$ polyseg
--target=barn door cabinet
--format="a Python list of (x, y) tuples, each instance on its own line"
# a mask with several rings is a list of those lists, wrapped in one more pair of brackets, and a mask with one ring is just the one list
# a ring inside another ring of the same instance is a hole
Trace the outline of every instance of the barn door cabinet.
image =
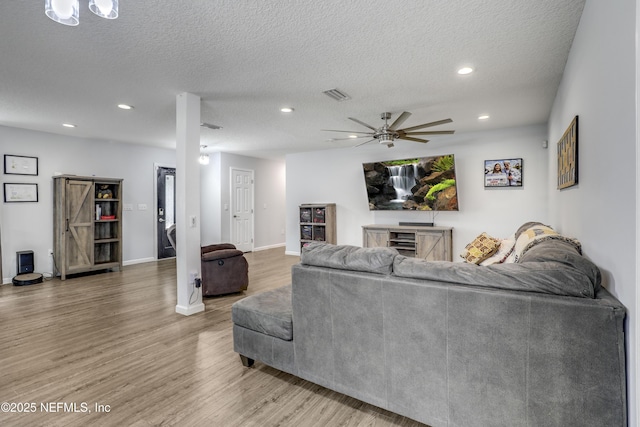
[(63, 281), (70, 274), (122, 268), (122, 179), (87, 177), (68, 175), (53, 176), (54, 184), (54, 258), (55, 268)]

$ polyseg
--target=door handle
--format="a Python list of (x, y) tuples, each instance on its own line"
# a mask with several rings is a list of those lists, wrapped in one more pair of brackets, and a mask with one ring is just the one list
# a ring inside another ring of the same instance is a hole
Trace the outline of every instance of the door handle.
[(159, 218), (158, 221), (162, 223), (165, 222), (165, 219), (161, 218)]

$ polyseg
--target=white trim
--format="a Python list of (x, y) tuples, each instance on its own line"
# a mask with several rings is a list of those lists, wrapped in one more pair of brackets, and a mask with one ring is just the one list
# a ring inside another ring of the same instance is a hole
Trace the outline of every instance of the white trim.
[(254, 252), (262, 251), (272, 249), (286, 246), (286, 243), (283, 242), (283, 243), (276, 244), (258, 247), (254, 248), (253, 251)]
[(125, 266), (139, 264), (160, 261), (155, 257), (150, 257), (146, 258), (142, 258), (140, 259), (128, 260), (123, 262), (123, 266)]
[(291, 251), (285, 251), (285, 255), (301, 256), (301, 252)]
[(200, 303), (195, 305), (191, 305), (187, 307), (176, 305), (176, 313), (181, 314), (187, 316), (202, 312), (204, 312), (205, 308), (205, 306), (202, 302)]
[[(635, 216), (636, 220), (635, 225), (635, 249), (636, 253), (635, 270), (635, 281), (638, 282), (640, 273), (640, 221), (639, 217), (640, 209), (640, 175), (638, 172), (638, 165), (640, 165), (640, 151), (637, 146), (640, 142), (640, 113), (639, 109), (640, 97), (640, 43), (638, 30), (640, 23), (640, 2), (636, 0), (635, 35), (635, 53), (636, 57), (635, 86), (635, 135), (636, 139), (635, 150), (636, 162), (635, 177)], [(640, 371), (640, 294), (636, 285), (635, 290), (635, 306), (631, 312), (635, 315), (634, 324), (634, 332), (631, 338), (636, 344), (627, 354), (632, 357), (632, 361), (627, 361), (628, 365), (633, 364), (632, 372), (627, 372), (627, 395), (635, 400), (627, 405), (628, 417), (628, 425), (638, 424), (640, 420), (640, 396), (638, 380), (638, 374)]]

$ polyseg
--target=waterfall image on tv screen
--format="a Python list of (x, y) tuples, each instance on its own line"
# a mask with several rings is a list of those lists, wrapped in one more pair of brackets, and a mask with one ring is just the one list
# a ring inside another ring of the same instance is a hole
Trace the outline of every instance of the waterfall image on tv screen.
[(458, 205), (454, 154), (438, 156), (376, 162), (363, 164), (363, 168), (370, 210), (412, 210), (435, 211), (458, 211)]

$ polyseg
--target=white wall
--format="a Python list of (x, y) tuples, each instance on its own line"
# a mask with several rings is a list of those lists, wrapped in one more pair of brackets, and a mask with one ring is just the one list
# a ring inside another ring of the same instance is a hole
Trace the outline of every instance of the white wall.
[[(547, 139), (546, 126), (540, 125), (440, 137), (425, 145), (401, 141), (391, 150), (373, 143), (357, 148), (346, 148), (308, 153), (291, 154), (286, 157), (287, 181), (287, 253), (299, 254), (298, 206), (303, 203), (337, 203), (337, 244), (362, 245), (362, 226), (368, 224), (396, 224), (400, 221), (429, 222), (432, 213), (411, 211), (369, 211), (362, 164), (375, 161), (447, 154), (455, 154), (459, 212), (439, 212), (435, 218), (436, 226), (453, 226), (453, 248), (454, 260), (461, 260), (458, 256), (466, 244), (483, 231), (497, 237), (506, 237), (515, 231), (522, 223), (533, 220), (547, 222), (547, 150), (542, 147), (542, 142)], [(503, 158), (523, 158), (523, 188), (484, 188), (484, 160)]]
[(260, 250), (284, 245), (285, 239), (285, 161), (268, 160), (225, 153), (217, 153), (210, 156), (210, 162), (209, 166), (203, 166), (202, 205), (203, 225), (207, 216), (207, 221), (213, 221), (203, 231), (202, 244), (209, 244), (230, 241), (231, 208), (231, 191), (230, 172), (231, 168), (250, 170), (254, 171), (254, 250)]
[[(629, 411), (629, 425), (637, 425), (637, 348), (638, 344), (637, 269), (638, 254), (636, 250), (638, 231), (636, 227), (638, 190), (636, 180), (637, 158), (636, 135), (636, 78), (636, 0), (621, 0), (614, 3), (594, 0), (587, 0), (549, 120), (549, 182), (550, 220), (561, 232), (578, 236), (583, 245), (584, 253), (598, 265), (603, 273), (604, 284), (627, 307), (627, 348)], [(561, 191), (556, 189), (556, 156), (555, 145), (575, 115), (579, 115), (579, 185)]]
[[(0, 153), (39, 157), (39, 176), (2, 175), (2, 183), (21, 182), (38, 184), (39, 203), (1, 203), (0, 210), (2, 233), (3, 274), (5, 283), (16, 274), (16, 251), (32, 249), (35, 253), (35, 270), (47, 274), (53, 270), (47, 252), (53, 247), (53, 211), (52, 176), (57, 172), (79, 175), (123, 178), (124, 203), (133, 204), (135, 210), (123, 212), (123, 260), (131, 262), (155, 258), (154, 233), (154, 163), (175, 164), (175, 150), (76, 138), (0, 126)], [(147, 204), (148, 210), (137, 210), (137, 204)]]

